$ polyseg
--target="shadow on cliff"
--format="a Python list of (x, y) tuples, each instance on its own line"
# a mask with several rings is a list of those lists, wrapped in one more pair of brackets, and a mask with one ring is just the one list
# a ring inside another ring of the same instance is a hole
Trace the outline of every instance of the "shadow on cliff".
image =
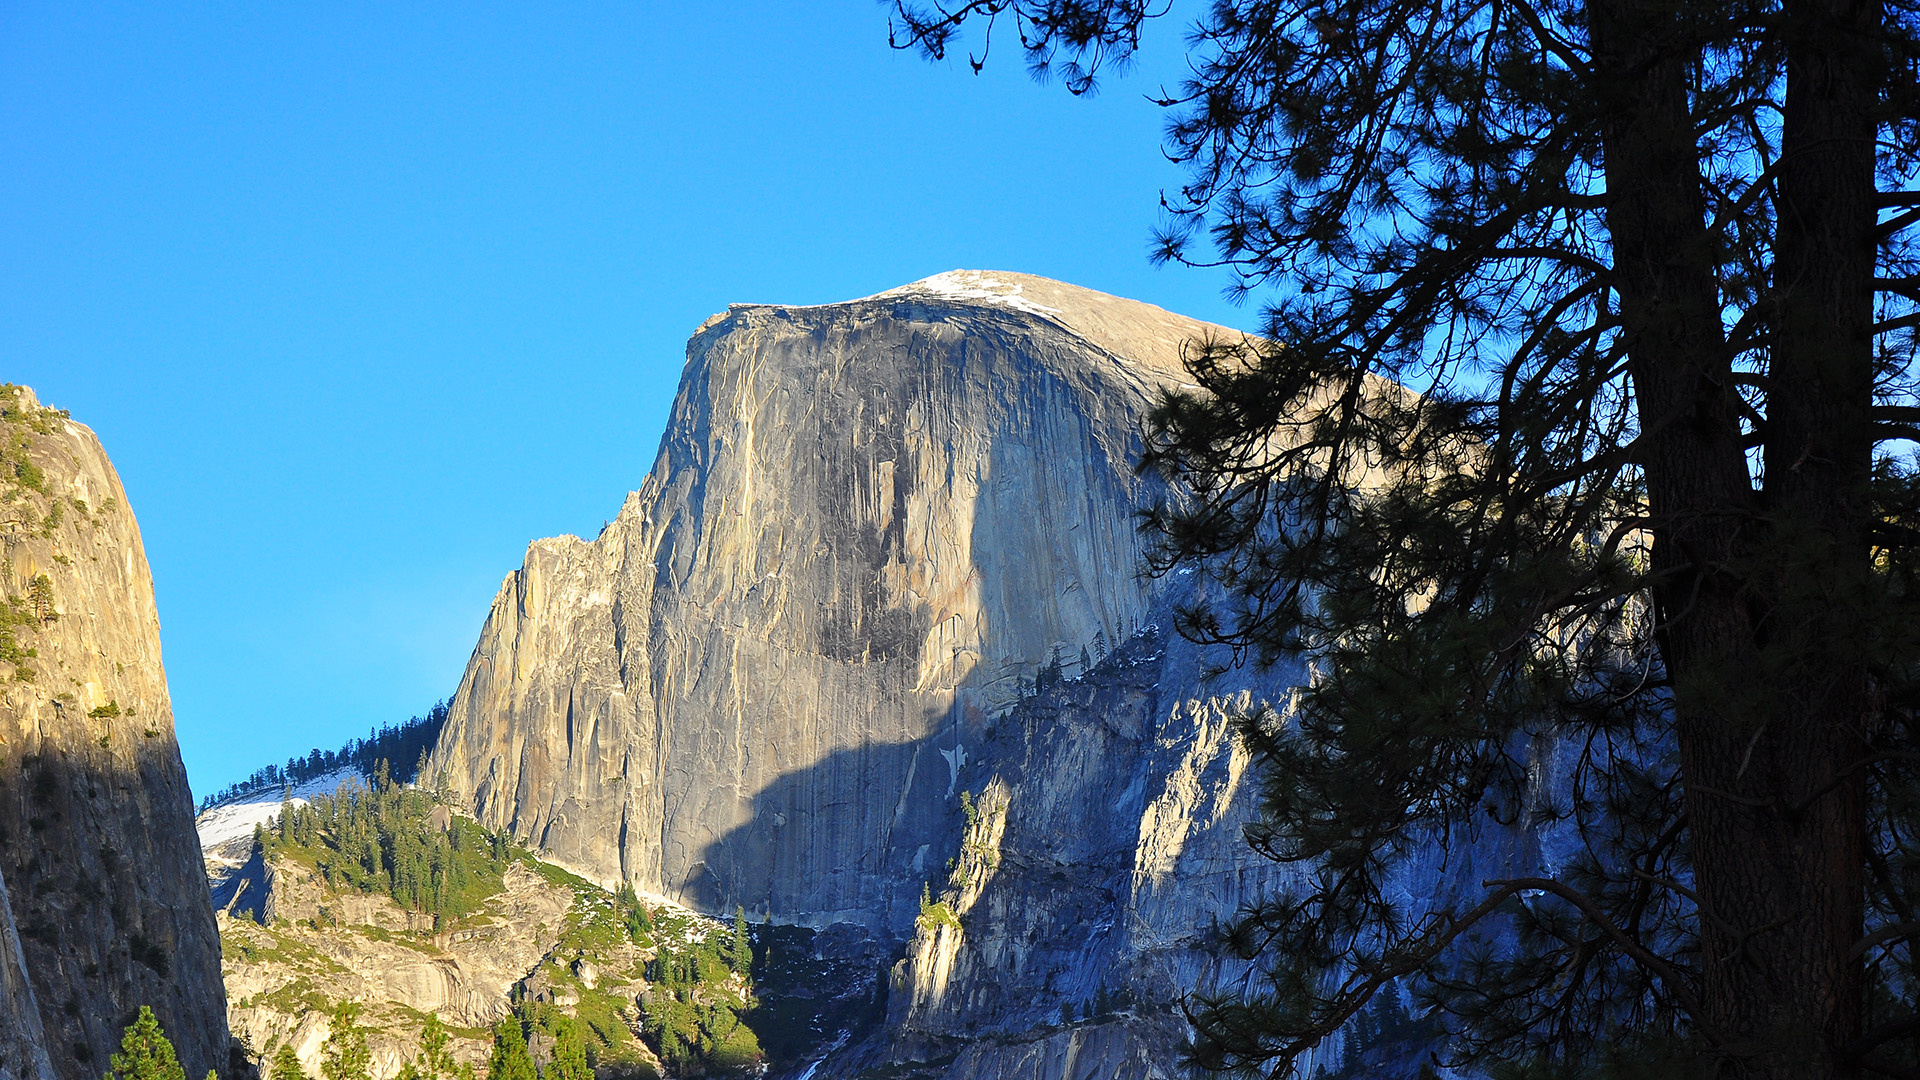
[(948, 860), (958, 849), (963, 820), (957, 799), (971, 748), (954, 717), (942, 717), (934, 735), (904, 743), (870, 743), (834, 751), (813, 764), (784, 774), (753, 796), (748, 819), (702, 849), (680, 889), (685, 904), (721, 916), (743, 908), (751, 918), (823, 929), (838, 924), (855, 924), (876, 938), (897, 942), (909, 936), (919, 911), (922, 884), (945, 876)]
[[(1178, 679), (1168, 688), (1165, 637), (1151, 630), (1129, 638), (1099, 662), (1068, 677), (1058, 661), (1041, 670), (1012, 710), (990, 724), (957, 715), (919, 742), (851, 748), (782, 777), (755, 798), (752, 818), (709, 846), (687, 893), (711, 911), (724, 914), (732, 903), (777, 920), (831, 928), (810, 936), (802, 969), (812, 981), (789, 991), (798, 1001), (767, 994), (765, 1011), (746, 1018), (767, 1045), (776, 1077), (800, 1068), (838, 1037), (828, 1075), (847, 1075), (866, 1065), (888, 1066), (895, 1055), (944, 1054), (973, 1040), (981, 1023), (1000, 1035), (1035, 1031), (1044, 1036), (1072, 1023), (1131, 1010), (1137, 994), (1162, 1005), (1179, 993), (1174, 981), (1188, 943), (1154, 946), (1183, 956), (1142, 958), (1126, 935), (1139, 836), (1156, 780), (1180, 768), (1186, 757), (1155, 757), (1167, 705), (1163, 692), (1191, 689)], [(888, 997), (888, 971), (904, 955), (925, 886), (945, 887), (966, 821), (958, 792), (979, 790), (988, 776), (999, 776), (1016, 802), (994, 844), (994, 863), (1005, 867), (969, 918), (968, 934), (992, 945), (977, 953), (948, 1007), (921, 1014)], [(897, 807), (885, 845), (848, 852), (840, 883), (806, 878), (805, 846), (838, 846), (795, 829), (795, 807), (823, 796), (838, 791), (840, 802), (825, 806), (828, 824), (861, 804)], [(809, 888), (843, 898), (864, 889), (891, 901), (866, 913), (781, 905)], [(867, 999), (856, 1001), (857, 983), (833, 980), (830, 961), (856, 951), (873, 981)], [(1230, 755), (1209, 754), (1205, 772), (1188, 778), (1220, 791)], [(869, 773), (907, 778), (893, 787), (855, 786)], [(757, 951), (765, 935), (800, 927), (761, 927), (754, 932)]]
[[(1106, 657), (1089, 679), (1069, 678), (1058, 659), (1021, 684), (1019, 705), (996, 720), (961, 702), (939, 713), (928, 737), (901, 743), (869, 743), (832, 752), (806, 767), (783, 774), (752, 797), (748, 818), (702, 849), (679, 888), (679, 901), (722, 918), (741, 908), (751, 920), (862, 933), (891, 946), (911, 939), (926, 887), (943, 888), (958, 854), (966, 820), (958, 795), (996, 772), (1013, 783), (1033, 764), (1032, 725), (1053, 732), (1044, 742), (1073, 737), (1069, 714), (1104, 729), (1129, 692), (1134, 695), (1129, 713), (1140, 711), (1141, 693), (1158, 682), (1159, 637), (1138, 635)], [(1115, 770), (1126, 781), (1144, 765), (1136, 732), (1126, 737), (1130, 765)]]
[(130, 763), (91, 748), (42, 744), (30, 753), (0, 759), (0, 873), (6, 880), (26, 972), (36, 997), (56, 1071), (65, 1080), (99, 1075), (141, 1005), (152, 1006), (191, 1076), (230, 1065), (218, 940), (178, 753), (170, 739), (136, 742)]
[[(921, 701), (921, 682), (956, 681), (955, 701), (894, 729), (892, 716), (859, 717), (857, 728), (927, 732), (921, 739), (842, 746), (777, 778), (752, 795), (743, 820), (699, 849), (680, 849), (674, 805), (668, 805), (662, 874), (684, 904), (724, 916), (741, 907), (756, 917), (819, 927), (852, 922), (889, 938), (909, 937), (925, 883), (943, 880), (963, 825), (956, 795), (989, 722), (978, 710), (1005, 706), (1016, 679), (1023, 697), (1043, 666), (1082, 675), (1140, 626), (1155, 587), (1140, 582), (1135, 514), (1153, 495), (1131, 467), (1150, 394), (1113, 374), (1105, 354), (1056, 322), (1016, 309), (901, 301), (886, 306), (895, 337), (861, 337), (791, 438), (819, 460), (793, 473), (809, 509), (799, 535), (814, 535), (823, 549), (806, 564), (822, 584), (814, 610), (792, 624), (814, 629), (782, 647), (855, 666), (859, 679)], [(712, 366), (701, 384), (690, 366), (687, 387), (715, 388), (739, 375)], [(936, 622), (963, 617), (970, 629), (954, 639), (934, 633)], [(704, 483), (715, 462), (678, 464)], [(943, 527), (969, 530), (965, 540), (930, 535)], [(911, 590), (937, 582), (940, 598)], [(944, 451), (928, 456), (929, 441), (947, 440)], [(902, 586), (901, 569), (912, 568), (913, 589)], [(687, 495), (687, 507), (702, 507), (707, 496)], [(711, 400), (701, 416), (719, 415)]]
[(749, 818), (703, 849), (681, 889), (681, 902), (722, 917), (743, 908), (753, 923), (757, 1007), (742, 1017), (766, 1051), (774, 1076), (802, 1069), (828, 1046), (863, 1039), (887, 1018), (890, 968), (903, 957), (919, 911), (923, 885), (945, 879), (949, 857), (958, 851), (963, 824), (957, 792), (967, 784), (969, 746), (956, 716), (943, 716), (929, 737), (903, 743), (873, 743), (837, 750), (808, 766), (782, 775), (754, 796)]

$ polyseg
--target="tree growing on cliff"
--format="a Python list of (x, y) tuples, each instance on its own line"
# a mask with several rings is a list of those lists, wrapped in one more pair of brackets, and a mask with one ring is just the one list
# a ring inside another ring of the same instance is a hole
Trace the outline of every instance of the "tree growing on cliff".
[(290, 1042), (282, 1044), (272, 1059), (270, 1071), (270, 1080), (308, 1080), (296, 1051)]
[(34, 617), (43, 626), (48, 625), (58, 619), (58, 612), (50, 578), (45, 574), (40, 574), (31, 579), (28, 586), (27, 603)]
[(429, 1014), (424, 1022), (419, 1038), (419, 1054), (414, 1064), (420, 1076), (429, 1080), (453, 1080), (458, 1067), (450, 1048), (450, 1037), (443, 1023), (436, 1014)]
[[(1909, 0), (1531, 0), (1487, 4), (1442, 0), (1217, 0), (1191, 33), (1188, 81), (1169, 93), (1168, 151), (1190, 181), (1165, 197), (1158, 257), (1229, 265), (1235, 290), (1274, 287), (1263, 340), (1195, 342), (1188, 361), (1199, 389), (1163, 399), (1144, 461), (1192, 496), (1152, 512), (1159, 570), (1194, 565), (1209, 581), (1181, 630), (1259, 664), (1304, 652), (1317, 673), (1287, 715), (1250, 715), (1241, 728), (1262, 764), (1259, 852), (1309, 867), (1300, 887), (1243, 911), (1227, 940), (1255, 969), (1247, 981), (1189, 1001), (1198, 1063), (1281, 1074), (1387, 990), (1409, 988), (1455, 1063), (1534, 1066), (1683, 1059), (1724, 1077), (1920, 1076), (1913, 937), (1920, 929), (1915, 827), (1920, 486), (1909, 451), (1920, 430), (1913, 356), (1920, 304), (1916, 6)], [(969, 19), (1016, 33), (1031, 65), (1086, 93), (1102, 67), (1130, 59), (1157, 7), (1134, 0), (976, 0), (939, 9), (899, 0), (897, 42), (943, 56)], [(1550, 837), (1552, 853), (1516, 870), (1460, 872), (1459, 849), (1494, 826)], [(1391, 884), (1420, 865), (1439, 868), (1437, 893), (1409, 902)]]
[(185, 1080), (185, 1070), (177, 1059), (174, 1049), (150, 1007), (142, 1005), (133, 1023), (125, 1028), (119, 1052), (112, 1055), (106, 1080)]
[(335, 1008), (330, 1020), (329, 1034), (322, 1048), (321, 1076), (326, 1080), (370, 1080), (372, 1059), (366, 1031), (359, 1023), (360, 1006), (353, 1002), (341, 1002)]
[(485, 1080), (539, 1080), (529, 1052), (520, 1020), (513, 1016), (508, 1016), (495, 1025), (492, 1051)]

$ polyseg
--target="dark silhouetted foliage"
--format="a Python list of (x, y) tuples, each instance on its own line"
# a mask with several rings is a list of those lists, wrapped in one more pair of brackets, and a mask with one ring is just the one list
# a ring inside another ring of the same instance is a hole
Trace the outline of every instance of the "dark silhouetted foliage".
[[(1253, 968), (1188, 1001), (1197, 1064), (1276, 1074), (1362, 1021), (1376, 995), (1410, 993), (1445, 1062), (1480, 1071), (1679, 1070), (1724, 1078), (1920, 1075), (1913, 946), (1920, 900), (1920, 729), (1916, 337), (1919, 319), (1920, 14), (1912, 0), (1414, 2), (1410, 0), (1221, 0), (1206, 7), (1188, 39), (1188, 80), (1159, 99), (1171, 112), (1166, 148), (1190, 181), (1165, 196), (1158, 257), (1228, 265), (1235, 292), (1271, 287), (1263, 338), (1195, 341), (1187, 361), (1196, 389), (1169, 392), (1153, 417), (1146, 461), (1177, 493), (1149, 516), (1158, 570), (1201, 570), (1180, 630), (1256, 664), (1304, 654), (1316, 674), (1288, 711), (1246, 716), (1240, 730), (1260, 762), (1258, 852), (1299, 868), (1298, 885), (1242, 911), (1223, 943)], [(944, 56), (968, 20), (1016, 33), (1030, 64), (1080, 93), (1139, 46), (1142, 25), (1168, 8), (1124, 0), (982, 0), (939, 7), (899, 0), (896, 42)], [(1516, 849), (1492, 870), (1465, 850), (1518, 831), (1552, 839), (1551, 857)], [(1399, 885), (1418, 874), (1438, 883), (1409, 897)]]

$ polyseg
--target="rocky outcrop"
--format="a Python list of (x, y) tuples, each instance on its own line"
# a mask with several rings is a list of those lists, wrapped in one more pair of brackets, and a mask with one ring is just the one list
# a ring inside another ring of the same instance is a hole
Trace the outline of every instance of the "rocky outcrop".
[(403, 910), (385, 895), (327, 889), (309, 866), (273, 858), (257, 846), (241, 871), (225, 881), (248, 877), (251, 883), (228, 900), (237, 910), (219, 912), (233, 1033), (263, 1063), (281, 1046), (292, 1046), (310, 1076), (317, 1076), (333, 1004), (350, 1000), (366, 1007), (361, 1022), (372, 1030), (373, 1076), (392, 1077), (417, 1053), (420, 1022), (428, 1013), (456, 1027), (452, 1048), (459, 1059), (484, 1066), (489, 1044), (481, 1031), (509, 1013), (513, 988), (539, 966), (560, 940), (575, 899), (573, 892), (514, 865), (483, 911), (449, 931), (433, 932), (431, 918)]
[(276, 868), (261, 845), (248, 842), (249, 854), (234, 865), (215, 864), (216, 854), (208, 853), (208, 859), (212, 901), (217, 913), (252, 920), (263, 926), (271, 926), (278, 912), (275, 884)]
[(1014, 707), (1048, 665), (1076, 677), (1143, 626), (1155, 586), (1141, 578), (1135, 514), (1152, 489), (1133, 469), (1143, 416), (1158, 388), (1181, 378), (1180, 348), (1195, 336), (1225, 331), (1145, 305), (1024, 275), (956, 272), (864, 300), (809, 308), (737, 304), (696, 332), (657, 466), (598, 538), (538, 540), (496, 598), (427, 770), (467, 799), (484, 824), (509, 829), (576, 871), (715, 912), (736, 906), (819, 927), (842, 921), (910, 934), (923, 882), (940, 871), (951, 843), (955, 793), (989, 723)]
[(0, 613), (0, 879), (4, 877), (24, 980), (5, 974), (13, 928), (0, 928), (0, 1017), (36, 1010), (51, 1068), (60, 1080), (92, 1080), (104, 1071), (125, 1026), (143, 1004), (154, 1008), (191, 1077), (228, 1066), (229, 1045), (218, 941), (193, 827), (192, 801), (175, 739), (152, 585), (138, 529), (118, 478), (93, 432), (54, 410), (42, 409), (25, 388), (0, 388), (0, 587), (6, 595)]

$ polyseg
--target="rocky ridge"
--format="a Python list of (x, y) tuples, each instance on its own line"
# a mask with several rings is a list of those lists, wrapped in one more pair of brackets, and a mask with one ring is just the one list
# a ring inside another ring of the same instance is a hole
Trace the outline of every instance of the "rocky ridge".
[(140, 1005), (153, 1007), (191, 1077), (229, 1068), (229, 1041), (216, 931), (192, 824), (192, 801), (175, 738), (151, 579), (138, 530), (123, 487), (94, 432), (58, 411), (43, 408), (27, 388), (0, 387), (0, 651), (0, 873), (7, 909), (0, 913), (0, 1075), (48, 1080), (94, 1080)]

